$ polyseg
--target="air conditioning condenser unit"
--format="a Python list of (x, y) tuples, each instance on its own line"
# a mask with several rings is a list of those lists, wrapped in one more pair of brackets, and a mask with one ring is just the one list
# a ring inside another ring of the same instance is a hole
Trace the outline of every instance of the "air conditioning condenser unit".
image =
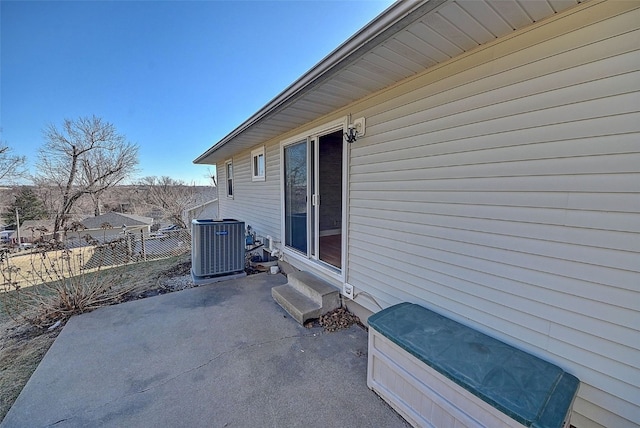
[(220, 220), (210, 219), (194, 219), (192, 223), (192, 277), (195, 284), (202, 284), (240, 277), (246, 275), (244, 271), (245, 265), (245, 223), (234, 219), (224, 219)]

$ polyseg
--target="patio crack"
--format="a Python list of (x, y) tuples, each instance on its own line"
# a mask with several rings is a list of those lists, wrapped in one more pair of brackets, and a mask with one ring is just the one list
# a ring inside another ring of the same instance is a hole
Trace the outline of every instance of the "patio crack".
[(63, 422), (67, 421), (73, 418), (63, 418), (51, 424), (47, 425), (47, 427), (51, 427)]

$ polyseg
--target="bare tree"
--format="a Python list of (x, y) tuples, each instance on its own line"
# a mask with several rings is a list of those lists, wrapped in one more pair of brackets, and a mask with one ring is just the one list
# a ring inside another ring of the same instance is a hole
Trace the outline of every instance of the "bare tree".
[(214, 169), (208, 168), (207, 167), (207, 172), (204, 177), (211, 181), (210, 182), (213, 187), (217, 187), (217, 176), (216, 171), (214, 166)]
[(140, 189), (146, 204), (159, 209), (163, 212), (164, 217), (181, 228), (187, 228), (183, 218), (183, 212), (195, 203), (197, 197), (198, 189), (194, 186), (167, 176), (157, 177), (155, 176), (143, 177), (139, 182)]
[[(121, 151), (121, 156), (115, 157), (111, 156), (111, 153), (103, 151), (96, 151), (91, 159), (84, 159), (82, 163), (82, 172), (81, 177), (84, 185), (88, 187), (93, 183), (97, 184), (96, 190), (89, 194), (93, 202), (94, 216), (102, 215), (100, 208), (100, 201), (104, 193), (107, 189), (112, 188), (124, 180), (127, 175), (131, 175), (135, 170), (135, 166), (137, 163), (137, 148), (130, 147)], [(127, 174), (117, 173), (111, 174), (108, 172), (118, 170), (127, 171)], [(135, 153), (127, 153), (127, 151), (132, 151)], [(130, 162), (135, 158), (135, 163)], [(123, 165), (123, 163), (129, 163), (129, 165)]]
[(11, 182), (25, 175), (24, 167), (27, 159), (23, 156), (11, 155), (12, 151), (10, 147), (0, 142), (0, 183)]
[(57, 205), (54, 222), (54, 235), (63, 228), (77, 200), (84, 195), (90, 195), (94, 200), (94, 206), (99, 204), (99, 197), (107, 189), (114, 186), (133, 174), (138, 163), (138, 147), (128, 141), (124, 135), (118, 133), (114, 126), (98, 117), (80, 117), (75, 120), (65, 119), (61, 130), (51, 123), (44, 131), (45, 143), (39, 152), (37, 181), (57, 187), (60, 193), (60, 199)]

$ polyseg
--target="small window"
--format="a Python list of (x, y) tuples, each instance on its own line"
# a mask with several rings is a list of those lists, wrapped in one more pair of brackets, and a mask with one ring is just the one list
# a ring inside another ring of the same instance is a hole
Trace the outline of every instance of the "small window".
[(233, 198), (233, 165), (232, 160), (229, 160), (225, 162), (226, 177), (227, 185), (227, 197), (229, 198)]
[(264, 147), (261, 147), (252, 151), (251, 155), (252, 161), (252, 181), (265, 181), (265, 158)]

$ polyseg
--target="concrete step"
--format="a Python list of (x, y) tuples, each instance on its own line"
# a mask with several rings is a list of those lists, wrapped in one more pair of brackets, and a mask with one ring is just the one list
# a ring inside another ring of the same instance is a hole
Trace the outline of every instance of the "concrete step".
[(278, 263), (280, 270), (285, 276), (289, 276), (291, 274), (295, 272), (299, 272), (299, 270), (288, 263), (284, 261), (280, 260)]
[(297, 321), (303, 325), (307, 320), (319, 318), (322, 315), (340, 307), (340, 294), (339, 290), (316, 276), (307, 272), (299, 271), (288, 274), (289, 283), (272, 288), (272, 296), (277, 303), (282, 307)]
[(330, 308), (326, 312), (340, 307), (340, 293), (338, 289), (317, 276), (305, 271), (299, 271), (288, 274), (288, 283), (296, 290), (309, 298), (316, 303), (324, 308)]
[(308, 320), (318, 318), (321, 316), (322, 307), (308, 297), (298, 291), (288, 284), (272, 287), (272, 296), (276, 302), (292, 316), (298, 323), (303, 324)]

